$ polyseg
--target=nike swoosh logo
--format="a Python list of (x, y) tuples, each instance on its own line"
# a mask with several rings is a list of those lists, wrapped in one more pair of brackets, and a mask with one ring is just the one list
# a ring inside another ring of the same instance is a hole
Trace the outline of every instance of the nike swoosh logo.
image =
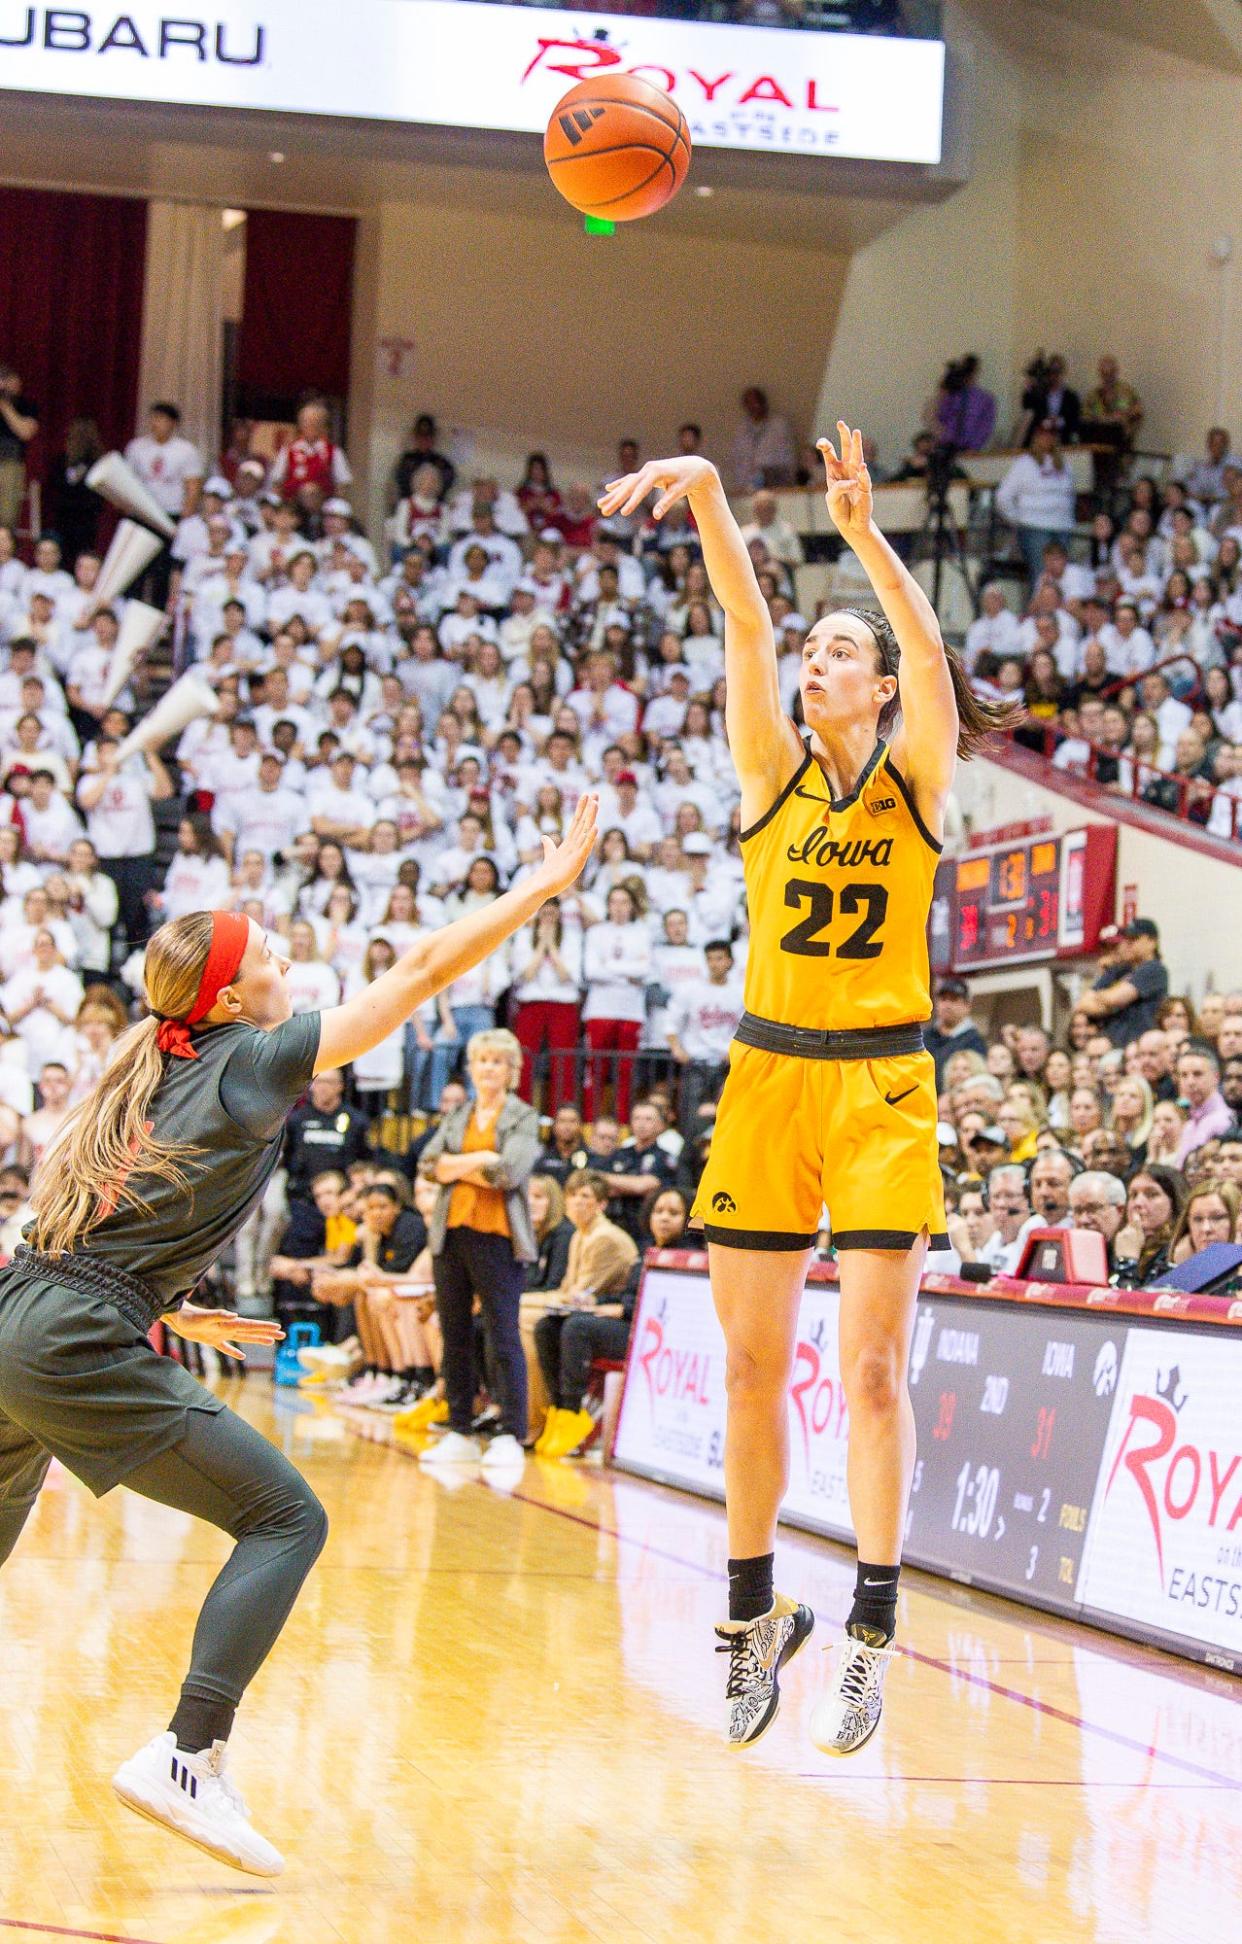
[(873, 1580), (869, 1579), (864, 1579), (864, 1586), (867, 1588), (886, 1587), (890, 1585), (890, 1581), (886, 1579)]
[(886, 1103), (891, 1106), (895, 1106), (919, 1089), (917, 1083), (896, 1096), (889, 1094), (885, 1095)]
[(814, 802), (822, 806), (828, 803), (828, 799), (819, 798), (815, 793), (805, 790), (800, 786), (796, 786), (794, 795), (803, 800)]

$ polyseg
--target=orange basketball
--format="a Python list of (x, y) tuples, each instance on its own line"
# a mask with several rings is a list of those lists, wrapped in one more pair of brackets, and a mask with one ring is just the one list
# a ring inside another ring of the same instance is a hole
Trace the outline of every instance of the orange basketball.
[(577, 84), (558, 103), (545, 132), (544, 155), (551, 179), (562, 196), (581, 213), (613, 221), (630, 221), (655, 213), (677, 193), (688, 172), (692, 148), (686, 118), (671, 97), (643, 79), (623, 74), (603, 74)]

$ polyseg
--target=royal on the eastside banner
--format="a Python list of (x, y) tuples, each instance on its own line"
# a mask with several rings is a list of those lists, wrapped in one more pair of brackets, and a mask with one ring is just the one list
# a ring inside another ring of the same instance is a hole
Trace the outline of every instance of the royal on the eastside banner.
[(636, 72), (674, 96), (688, 119), (694, 143), (705, 147), (932, 164), (940, 161), (945, 51), (941, 41), (803, 32), (442, 0), (224, 0), (182, 8), (149, 0), (61, 7), (0, 0), (0, 90), (541, 133), (561, 95), (580, 80)]
[[(625, 1467), (722, 1499), (725, 1409), (724, 1343), (705, 1279), (653, 1267), (645, 1274), (630, 1352), (628, 1375), (614, 1450), (614, 1460)], [(844, 1465), (848, 1424), (837, 1349), (839, 1297), (835, 1284), (809, 1283), (803, 1295), (789, 1404), (791, 1468), (785, 1511), (790, 1519), (841, 1538), (852, 1538)]]
[(1094, 1493), (1076, 1592), (1083, 1607), (1174, 1637), (1187, 1636), (1220, 1650), (1232, 1666), (1242, 1657), (1242, 1397), (1237, 1356), (1210, 1335), (1152, 1328), (1132, 1328), (1127, 1334), (1110, 1429)]
[[(918, 1300), (908, 1377), (919, 1439), (903, 1548), (909, 1564), (1164, 1645), (1228, 1668), (1242, 1665), (1242, 1333), (1122, 1317), (1105, 1305), (1077, 1307), (989, 1299), (931, 1278)], [(723, 1341), (704, 1268), (656, 1259), (646, 1271), (637, 1304), (625, 1387), (612, 1458), (620, 1469), (722, 1499), (726, 1409)], [(802, 1295), (789, 1400), (790, 1480), (781, 1515), (786, 1522), (848, 1542), (852, 1537), (846, 1482), (848, 1419), (838, 1353), (839, 1289), (813, 1273)]]

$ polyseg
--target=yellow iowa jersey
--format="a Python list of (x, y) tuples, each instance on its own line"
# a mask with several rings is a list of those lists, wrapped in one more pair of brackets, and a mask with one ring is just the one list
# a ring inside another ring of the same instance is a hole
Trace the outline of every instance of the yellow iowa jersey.
[(931, 1009), (926, 931), (940, 846), (918, 816), (910, 787), (891, 762), (886, 743), (878, 742), (852, 792), (833, 801), (824, 774), (807, 747), (804, 761), (766, 814), (741, 835), (751, 935), (745, 986), (746, 1010), (782, 1024), (824, 1030), (853, 1030), (926, 1021)]

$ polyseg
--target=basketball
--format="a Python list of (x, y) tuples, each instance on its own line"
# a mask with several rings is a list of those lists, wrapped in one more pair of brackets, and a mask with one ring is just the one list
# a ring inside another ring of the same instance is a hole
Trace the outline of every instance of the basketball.
[(573, 87), (556, 106), (545, 133), (544, 152), (549, 174), (562, 196), (581, 213), (617, 222), (636, 220), (653, 214), (673, 199), (689, 171), (691, 147), (688, 125), (680, 108), (665, 92), (637, 77), (622, 74), (594, 77)]

